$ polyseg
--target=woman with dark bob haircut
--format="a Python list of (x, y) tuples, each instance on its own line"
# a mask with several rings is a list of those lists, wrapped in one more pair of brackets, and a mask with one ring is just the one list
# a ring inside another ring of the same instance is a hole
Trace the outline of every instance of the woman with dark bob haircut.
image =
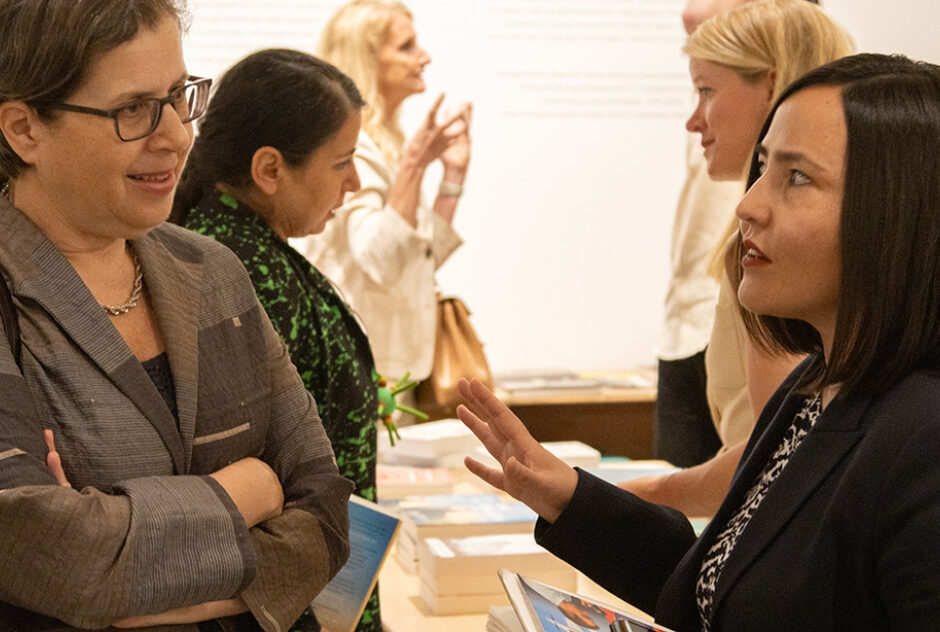
[(562, 463), (541, 447), (512, 413), (477, 381), (460, 383), (467, 405), (457, 413), (501, 463), (494, 469), (467, 458), (467, 466), (482, 479), (527, 503), (541, 515), (535, 531), (539, 543), (582, 570), (617, 595), (654, 614), (658, 622), (682, 632), (760, 630), (866, 631), (935, 629), (940, 617), (940, 458), (940, 178), (940, 67), (898, 56), (865, 54), (834, 61), (800, 78), (781, 95), (760, 135), (745, 197), (737, 208), (740, 231), (735, 277), (751, 335), (759, 344), (811, 355), (793, 371), (763, 409), (722, 507), (698, 539), (681, 513), (653, 504)]
[(175, 0), (0, 0), (0, 266), (0, 304), (4, 331), (0, 351), (0, 628), (27, 632), (152, 626), (183, 631), (287, 630), (347, 559), (349, 552), (347, 504), (352, 485), (339, 474), (314, 402), (259, 302), (241, 261), (219, 243), (165, 222), (193, 140), (193, 121), (205, 112), (211, 81), (190, 75), (182, 54), (184, 2)]
[[(198, 122), (198, 134), (174, 202), (174, 221), (227, 245), (244, 264), (267, 315), (285, 343), (306, 387), (315, 398), (341, 474), (356, 483), (356, 494), (374, 502), (378, 408), (377, 376), (369, 343), (353, 314), (325, 277), (288, 243), (287, 239), (321, 232), (347, 194), (359, 190), (359, 179), (353, 159), (364, 103), (353, 81), (330, 64), (300, 51), (270, 48), (252, 54), (230, 67), (216, 84), (206, 114)], [(381, 629), (376, 590), (361, 619), (360, 631)], [(310, 629), (314, 619), (309, 609), (296, 628)]]

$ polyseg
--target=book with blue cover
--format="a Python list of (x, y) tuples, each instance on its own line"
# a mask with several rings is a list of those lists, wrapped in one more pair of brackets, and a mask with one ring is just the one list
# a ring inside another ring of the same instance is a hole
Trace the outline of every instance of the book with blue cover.
[(504, 502), (498, 499), (494, 502), (487, 502), (475, 504), (414, 507), (407, 507), (400, 510), (403, 522), (403, 533), (414, 541), (427, 537), (464, 537), (489, 533), (513, 533), (531, 531), (537, 519), (536, 513), (522, 503), (515, 501)]
[(314, 600), (312, 606), (317, 619), (323, 628), (335, 632), (352, 632), (356, 627), (401, 524), (400, 519), (384, 510), (379, 505), (352, 495), (348, 505), (350, 530), (350, 555), (346, 563)]

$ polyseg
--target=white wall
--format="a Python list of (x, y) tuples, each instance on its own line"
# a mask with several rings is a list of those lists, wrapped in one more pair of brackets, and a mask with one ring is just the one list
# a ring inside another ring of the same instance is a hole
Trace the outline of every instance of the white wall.
[[(673, 208), (682, 177), (683, 123), (691, 104), (685, 61), (678, 52), (683, 37), (678, 18), (684, 0), (410, 0), (420, 41), (434, 59), (425, 73), (430, 92), (407, 101), (402, 122), (412, 128), (438, 91), (446, 91), (448, 104), (470, 99), (475, 103), (473, 162), (455, 224), (467, 241), (438, 274), (443, 290), (466, 299), (495, 371), (540, 367), (612, 368), (652, 362), (667, 280), (669, 239)], [(289, 46), (312, 51), (323, 22), (340, 1), (274, 0), (264, 3), (229, 0), (190, 0), (195, 20), (186, 44), (190, 72), (215, 75), (241, 55), (263, 46)], [(854, 34), (860, 50), (904, 53), (937, 62), (940, 52), (934, 26), (940, 22), (940, 6), (931, 0), (902, 0), (886, 11), (874, 0), (828, 0), (824, 6)], [(440, 176), (432, 172), (425, 181), (432, 196)]]
[(940, 4), (933, 0), (899, 0), (887, 3), (876, 0), (822, 0), (824, 6), (855, 38), (859, 52), (899, 53), (934, 63), (940, 63), (940, 39), (937, 34), (940, 23)]

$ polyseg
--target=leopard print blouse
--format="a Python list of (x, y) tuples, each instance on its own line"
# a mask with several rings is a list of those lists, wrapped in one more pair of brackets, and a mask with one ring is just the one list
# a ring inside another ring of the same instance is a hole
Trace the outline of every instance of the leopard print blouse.
[(710, 632), (713, 601), (716, 586), (725, 563), (731, 554), (737, 540), (746, 528), (754, 512), (763, 500), (771, 486), (786, 466), (790, 458), (821, 414), (821, 397), (818, 393), (814, 397), (808, 398), (803, 407), (785, 433), (781, 443), (773, 454), (747, 494), (741, 507), (728, 521), (725, 527), (717, 536), (714, 544), (705, 555), (696, 585), (696, 596), (703, 632)]

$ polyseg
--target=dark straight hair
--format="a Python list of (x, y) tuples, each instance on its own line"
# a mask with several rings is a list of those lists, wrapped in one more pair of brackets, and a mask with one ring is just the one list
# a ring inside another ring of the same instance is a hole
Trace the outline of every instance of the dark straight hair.
[[(17, 101), (33, 104), (65, 101), (82, 83), (92, 63), (105, 53), (134, 38), (142, 28), (154, 28), (166, 17), (174, 18), (183, 30), (188, 17), (184, 0), (34, 0), (0, 0), (0, 102)], [(26, 166), (0, 133), (0, 181), (14, 178)], [(38, 114), (48, 119), (54, 116), (54, 112), (36, 106)]]
[[(836, 326), (830, 357), (816, 365), (802, 387), (812, 391), (831, 384), (840, 384), (840, 398), (859, 392), (882, 393), (913, 370), (940, 370), (940, 66), (896, 55), (858, 54), (816, 68), (789, 86), (774, 105), (759, 137), (764, 138), (778, 106), (795, 93), (814, 86), (840, 87), (847, 132), (844, 188), (840, 220), (841, 265)], [(753, 314), (742, 308), (745, 324), (754, 341), (768, 350), (783, 350), (793, 353), (820, 353), (822, 344), (817, 331), (802, 321)], [(739, 235), (728, 266), (735, 288), (741, 282), (743, 246)], [(761, 175), (755, 153), (748, 179), (748, 188)]]
[(289, 49), (266, 49), (249, 55), (227, 70), (217, 83), (205, 114), (198, 122), (198, 134), (175, 196), (171, 221), (181, 224), (203, 194), (219, 182), (239, 190), (250, 185), (252, 157), (260, 147), (269, 146), (279, 150), (289, 165), (300, 166), (322, 145), (342, 127), (352, 112), (366, 105), (352, 80), (332, 65), (309, 54)]

